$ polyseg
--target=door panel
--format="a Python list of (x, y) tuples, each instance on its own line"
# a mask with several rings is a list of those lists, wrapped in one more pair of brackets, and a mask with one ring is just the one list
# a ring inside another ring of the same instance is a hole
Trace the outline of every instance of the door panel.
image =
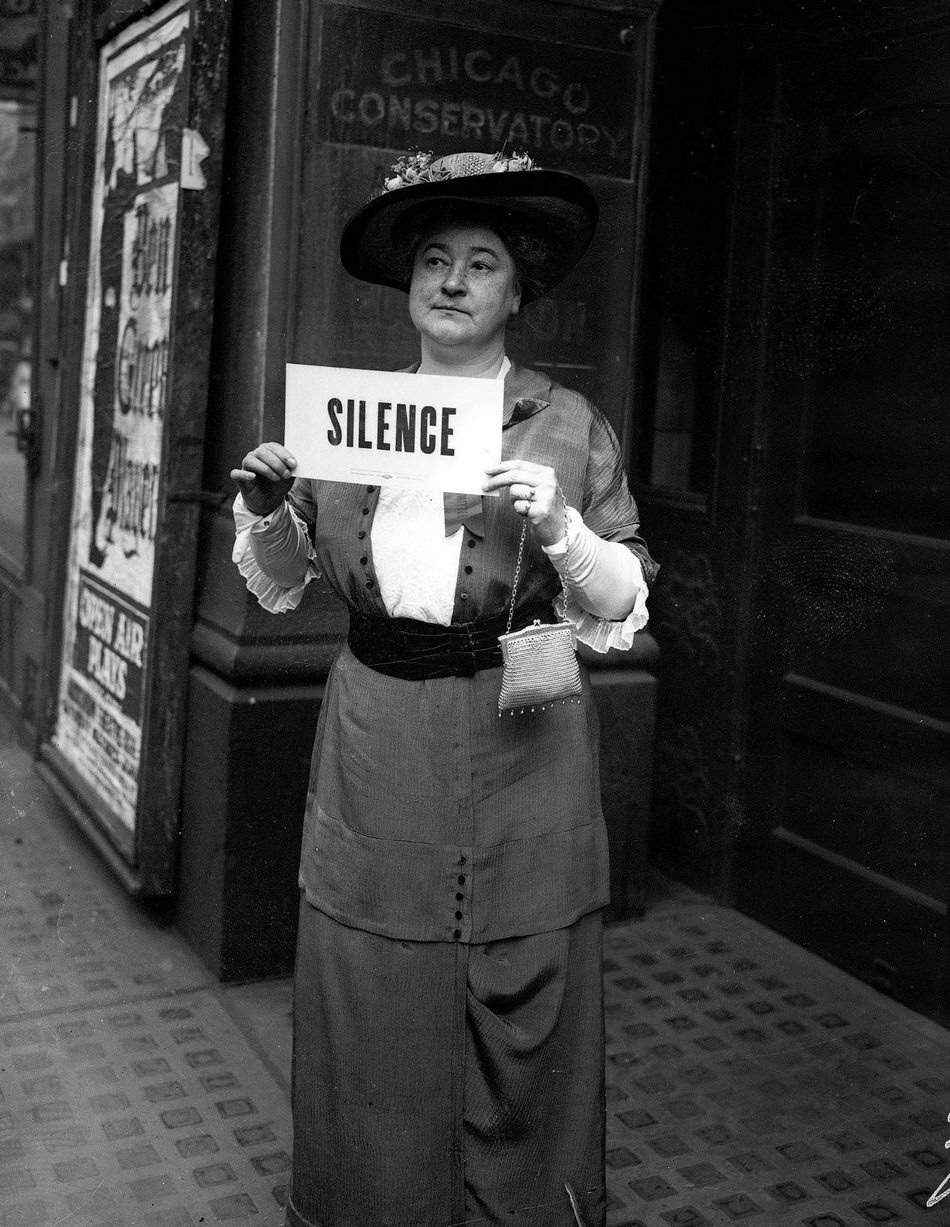
[(788, 741), (788, 781), (785, 787), (783, 837), (796, 836), (813, 844), (813, 855), (847, 859), (857, 874), (862, 868), (891, 880), (896, 888), (906, 887), (945, 905), (949, 894), (942, 852), (945, 841), (945, 813), (934, 805), (934, 782), (950, 780), (947, 728), (935, 721), (923, 721), (917, 713), (868, 700), (865, 696), (816, 683), (792, 674), (784, 679), (784, 726)]
[(801, 60), (789, 69), (775, 205), (775, 243), (760, 564), (754, 611), (757, 647), (750, 688), (750, 810), (756, 823), (740, 875), (742, 903), (757, 915), (881, 987), (938, 1014), (945, 1005), (947, 878), (946, 818), (950, 776), (950, 433), (948, 429), (950, 221), (945, 199), (950, 153), (945, 137), (950, 96), (950, 34), (905, 35), (898, 54), (889, 53), (887, 34), (838, 47), (826, 62)]
[[(761, 306), (770, 214), (762, 205), (770, 184), (774, 71), (750, 56), (748, 30), (739, 22), (711, 20), (709, 0), (666, 0), (658, 19), (645, 260), (644, 300), (639, 334), (635, 455), (638, 499), (646, 535), (662, 569), (650, 596), (651, 630), (661, 647), (650, 843), (651, 860), (678, 878), (730, 900), (731, 850), (745, 822), (738, 782), (743, 757), (742, 682), (746, 668), (750, 545), (757, 524), (749, 509), (760, 379)], [(743, 170), (742, 191), (736, 191), (736, 166)]]

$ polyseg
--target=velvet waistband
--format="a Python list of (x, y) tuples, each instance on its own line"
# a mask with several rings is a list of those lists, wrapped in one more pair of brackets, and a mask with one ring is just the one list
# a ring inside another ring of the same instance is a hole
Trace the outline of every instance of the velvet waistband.
[[(353, 655), (362, 663), (378, 672), (407, 680), (419, 680), (458, 676), (470, 677), (482, 670), (503, 665), (498, 638), (507, 631), (508, 611), (494, 618), (446, 626), (400, 617), (379, 616), (351, 610), (348, 643)], [(516, 611), (511, 630), (522, 629), (536, 620), (547, 623), (554, 619), (551, 602), (541, 602)]]

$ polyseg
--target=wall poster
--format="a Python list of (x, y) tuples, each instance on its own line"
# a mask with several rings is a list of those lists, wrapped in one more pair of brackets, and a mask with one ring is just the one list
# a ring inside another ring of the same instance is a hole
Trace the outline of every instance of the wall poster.
[(101, 50), (92, 212), (71, 529), (63, 612), (62, 665), (52, 746), (90, 792), (97, 811), (126, 846), (131, 846), (137, 822), (151, 664), (156, 541), (163, 505), (163, 459), (168, 407), (169, 365), (179, 223), (183, 134), (188, 116), (189, 0), (174, 0), (112, 38)]

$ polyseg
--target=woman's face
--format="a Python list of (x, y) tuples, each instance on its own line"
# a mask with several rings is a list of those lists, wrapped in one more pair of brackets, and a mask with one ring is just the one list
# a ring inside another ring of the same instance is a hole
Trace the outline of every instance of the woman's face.
[(518, 309), (520, 298), (515, 267), (503, 243), (491, 229), (479, 225), (451, 224), (430, 231), (423, 239), (416, 252), (409, 294), (410, 317), (423, 339), (438, 348), (469, 356), (495, 348), (502, 339), (509, 318)]

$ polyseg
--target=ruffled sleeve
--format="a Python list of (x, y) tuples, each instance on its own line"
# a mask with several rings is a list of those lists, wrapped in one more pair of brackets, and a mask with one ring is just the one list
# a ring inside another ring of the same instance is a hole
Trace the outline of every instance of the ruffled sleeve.
[[(628, 541), (613, 542), (605, 541), (592, 532), (576, 509), (568, 507), (566, 511), (567, 531), (561, 542), (543, 548), (562, 580), (563, 592), (556, 604), (560, 617), (574, 626), (579, 640), (598, 653), (605, 653), (612, 648), (627, 650), (632, 645), (634, 634), (648, 623), (647, 603), (648, 589), (641, 560)], [(632, 606), (625, 617), (616, 619), (591, 611), (599, 608), (607, 612), (616, 607), (619, 593), (622, 607)]]
[[(625, 651), (631, 647), (635, 633), (647, 625), (648, 617), (646, 602), (648, 592), (645, 582), (640, 585), (633, 610), (620, 622), (596, 616), (580, 606), (569, 586), (566, 601), (563, 592), (557, 603), (558, 612), (562, 619), (569, 622), (575, 627), (578, 640), (599, 653), (605, 653), (613, 647)], [(638, 567), (640, 561), (631, 554)]]
[[(236, 533), (232, 559), (243, 577), (248, 589), (267, 612), (278, 613), (291, 611), (299, 605), (306, 586), (321, 574), (316, 564), (316, 554), (306, 524), (300, 514), (290, 503), (286, 502), (272, 516), (264, 517), (249, 512), (240, 493), (234, 499), (233, 510)], [(291, 518), (290, 530), (299, 534), (299, 538), (305, 545), (307, 557), (307, 568), (300, 581), (290, 587), (283, 586), (263, 569), (252, 543), (251, 536), (280, 530), (284, 516)]]

